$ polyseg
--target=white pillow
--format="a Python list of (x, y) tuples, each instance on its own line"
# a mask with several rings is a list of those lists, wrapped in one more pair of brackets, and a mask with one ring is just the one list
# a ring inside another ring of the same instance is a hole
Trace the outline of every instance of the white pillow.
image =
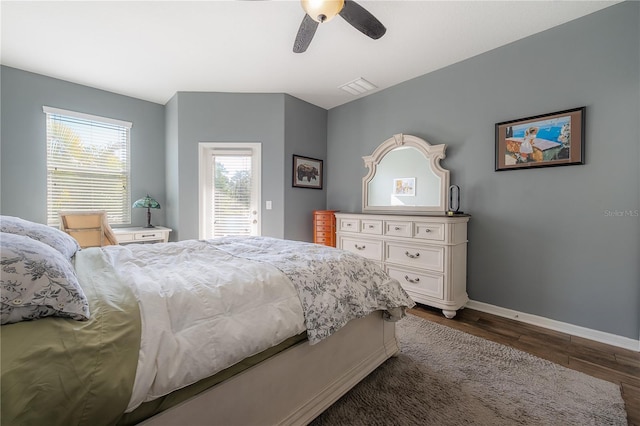
[(89, 318), (89, 307), (87, 299), (79, 284), (73, 265), (63, 254), (46, 244), (26, 236), (0, 232), (0, 324), (6, 324), (52, 316), (66, 317), (78, 320), (85, 320)]
[(0, 216), (0, 232), (8, 233), (26, 236), (47, 244), (57, 250), (69, 259), (74, 256), (76, 252), (80, 249), (78, 242), (68, 234), (58, 229), (42, 224), (28, 221), (17, 217), (7, 216)]

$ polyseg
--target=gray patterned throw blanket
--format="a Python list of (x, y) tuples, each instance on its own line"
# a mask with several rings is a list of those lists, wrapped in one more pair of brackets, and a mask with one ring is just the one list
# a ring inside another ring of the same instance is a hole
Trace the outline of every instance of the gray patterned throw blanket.
[(205, 242), (234, 256), (267, 263), (279, 269), (292, 281), (297, 290), (304, 312), (308, 338), (312, 345), (334, 333), (352, 319), (363, 317), (376, 310), (386, 310), (388, 320), (396, 321), (403, 317), (406, 309), (416, 305), (397, 280), (390, 278), (375, 262), (347, 251), (315, 244), (296, 242), (266, 237), (222, 237)]

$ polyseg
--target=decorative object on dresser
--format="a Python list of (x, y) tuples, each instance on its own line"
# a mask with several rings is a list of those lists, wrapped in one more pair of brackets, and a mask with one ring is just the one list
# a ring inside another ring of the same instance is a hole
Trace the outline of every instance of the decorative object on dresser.
[(161, 209), (160, 204), (156, 200), (152, 198), (147, 194), (146, 196), (142, 198), (135, 201), (132, 207), (135, 208), (147, 208), (147, 223), (146, 228), (154, 228), (154, 225), (151, 224), (151, 216), (150, 209)]
[(293, 157), (292, 186), (296, 187), (316, 189), (323, 189), (323, 160), (300, 156), (294, 154)]
[(160, 226), (154, 226), (152, 230), (145, 227), (130, 227), (114, 228), (113, 232), (119, 244), (140, 243), (149, 243), (168, 242), (169, 235), (172, 229)]
[(448, 205), (449, 207), (447, 211), (447, 215), (452, 216), (458, 214), (462, 214), (465, 212), (460, 211), (460, 187), (457, 185), (451, 185), (449, 188), (449, 201)]
[[(446, 144), (433, 145), (418, 137), (410, 135), (396, 134), (377, 147), (372, 155), (363, 157), (368, 173), (363, 179), (362, 213), (336, 213), (337, 247), (357, 253), (378, 262), (389, 275), (399, 280), (407, 292), (416, 302), (442, 309), (446, 318), (453, 318), (458, 310), (467, 304), (466, 281), (467, 226), (470, 216), (462, 214), (448, 215), (447, 198), (449, 186), (449, 171), (440, 166), (440, 160), (445, 158)], [(400, 179), (406, 179), (413, 184), (407, 192), (414, 195), (397, 196), (395, 183)]]
[(495, 171), (554, 166), (579, 165), (584, 164), (585, 138), (585, 122), (584, 117), (586, 106), (573, 109), (498, 123), (495, 126)]
[(313, 214), (314, 243), (334, 247), (336, 247), (336, 225), (335, 210), (315, 210)]
[(349, 213), (335, 213), (337, 224), (337, 247), (363, 256), (378, 262), (391, 277), (397, 279), (414, 301), (441, 309), (447, 318), (453, 318), (458, 310), (467, 304), (466, 279), (467, 225), (470, 216), (458, 215), (453, 217), (443, 216), (416, 216), (384, 215)]

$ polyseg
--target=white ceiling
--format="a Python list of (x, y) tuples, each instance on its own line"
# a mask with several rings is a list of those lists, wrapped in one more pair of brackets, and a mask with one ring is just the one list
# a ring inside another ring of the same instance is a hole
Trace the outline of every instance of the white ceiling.
[(368, 39), (339, 17), (320, 25), (307, 53), (293, 54), (292, 46), (304, 12), (297, 0), (245, 1), (222, 0), (214, 1), (1, 1), (1, 63), (5, 65), (163, 104), (179, 91), (244, 92), (251, 93), (286, 93), (327, 109), (358, 98), (337, 88), (361, 76), (383, 89), (607, 7), (619, 1), (452, 1), (362, 0), (358, 1), (387, 27), (387, 33), (379, 40)]

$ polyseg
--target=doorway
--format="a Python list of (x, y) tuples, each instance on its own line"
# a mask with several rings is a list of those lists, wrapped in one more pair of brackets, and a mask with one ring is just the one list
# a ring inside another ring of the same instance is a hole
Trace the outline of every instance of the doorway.
[(201, 239), (206, 239), (230, 235), (246, 236), (261, 235), (261, 214), (260, 210), (261, 178), (261, 143), (242, 143), (204, 142), (199, 144), (200, 180), (199, 184), (200, 200), (200, 217), (199, 234)]

